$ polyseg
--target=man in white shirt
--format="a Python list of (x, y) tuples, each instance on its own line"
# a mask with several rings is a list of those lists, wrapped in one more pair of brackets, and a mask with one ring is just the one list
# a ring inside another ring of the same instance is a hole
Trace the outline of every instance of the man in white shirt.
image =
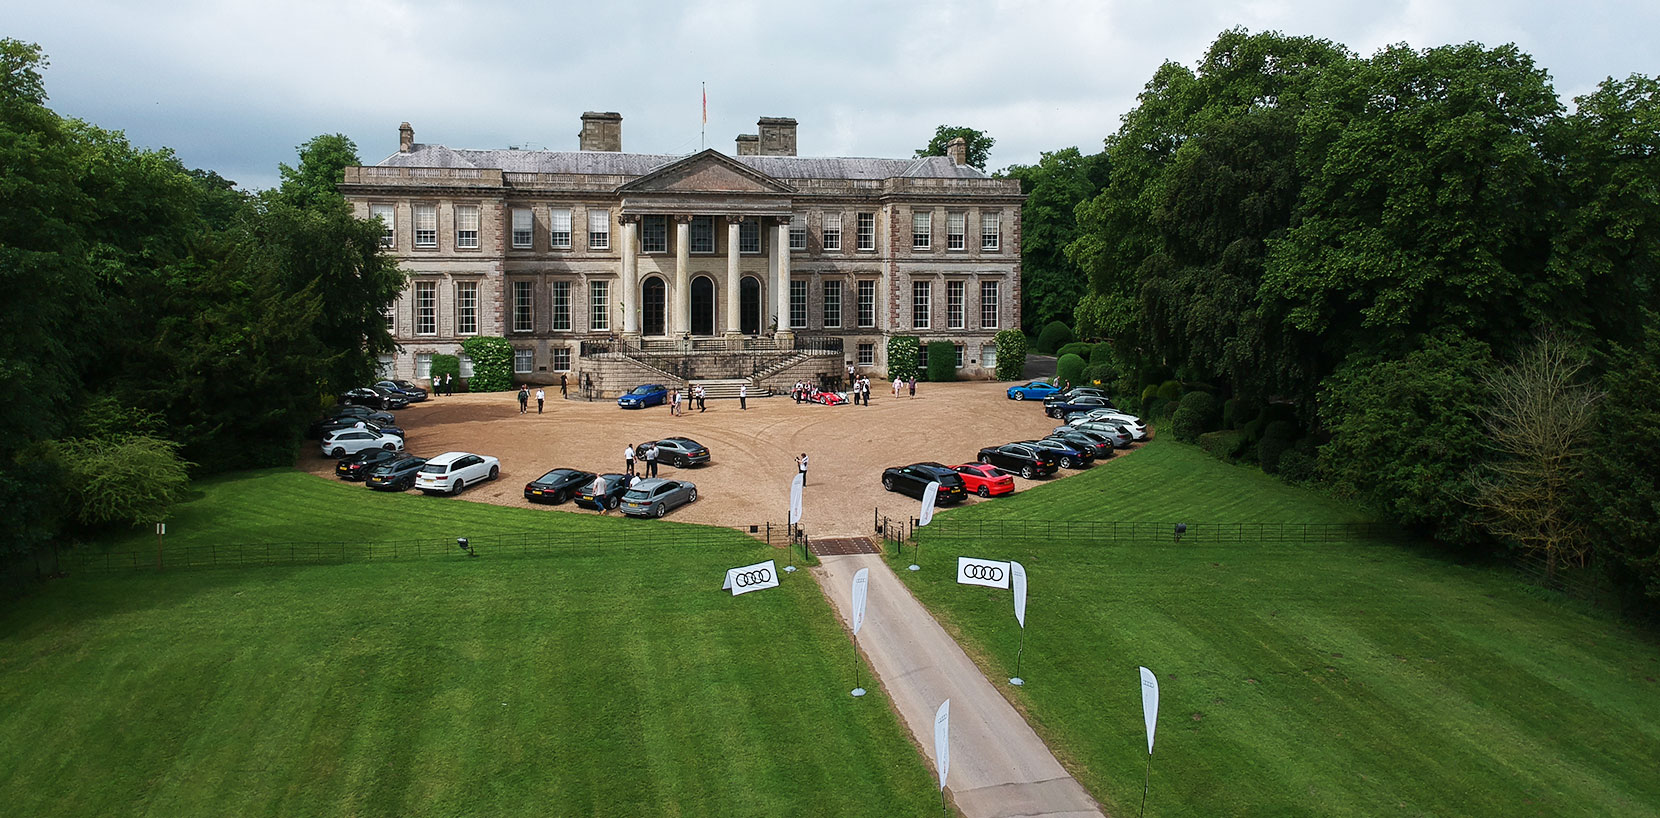
[(740, 400), (740, 410), (747, 410), (747, 384), (741, 384), (739, 396)]
[(633, 476), (635, 473), (635, 448), (629, 443), (625, 448), (624, 456), (625, 460), (625, 474)]
[(802, 483), (805, 487), (808, 469), (809, 457), (804, 451), (797, 459), (798, 467), (799, 472), (802, 478)]
[(538, 414), (542, 414), (545, 400), (545, 390), (539, 387), (535, 392), (535, 396), (538, 408)]

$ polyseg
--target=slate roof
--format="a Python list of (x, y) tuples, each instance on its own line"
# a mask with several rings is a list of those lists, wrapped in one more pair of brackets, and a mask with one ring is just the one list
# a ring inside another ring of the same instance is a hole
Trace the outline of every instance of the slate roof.
[[(499, 169), (506, 172), (531, 172), (568, 174), (642, 176), (660, 167), (679, 160), (685, 156), (590, 151), (492, 150), (453, 149), (442, 145), (416, 144), (410, 153), (395, 153), (380, 162), (379, 166), (392, 167)], [(968, 166), (956, 166), (946, 157), (928, 157), (913, 159), (831, 158), (745, 155), (729, 157), (759, 172), (778, 179), (824, 179), (877, 180), (900, 177), (985, 179), (989, 177), (978, 169)]]

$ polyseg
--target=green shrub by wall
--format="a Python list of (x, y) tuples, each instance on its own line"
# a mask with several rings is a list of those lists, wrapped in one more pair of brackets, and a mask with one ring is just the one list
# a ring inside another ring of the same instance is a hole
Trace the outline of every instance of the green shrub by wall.
[(1085, 365), (1084, 360), (1079, 356), (1070, 354), (1061, 356), (1057, 364), (1057, 383), (1077, 386), (1082, 384), (1083, 369)]
[(915, 336), (892, 336), (888, 342), (887, 353), (888, 370), (886, 379), (891, 381), (895, 378), (907, 380), (917, 374), (920, 345), (919, 339)]
[(1070, 327), (1060, 321), (1054, 321), (1044, 327), (1038, 336), (1037, 345), (1037, 351), (1044, 354), (1054, 354), (1058, 349), (1074, 340), (1074, 334)]
[(507, 391), (513, 387), (513, 347), (507, 339), (500, 337), (481, 336), (467, 339), (462, 345), (463, 352), (472, 360), (472, 377), (468, 379), (467, 386), (469, 392), (492, 392)]
[(956, 345), (947, 341), (933, 341), (928, 344), (928, 365), (926, 375), (929, 382), (948, 382), (956, 380)]
[(1015, 380), (1023, 377), (1025, 362), (1028, 352), (1028, 343), (1026, 337), (1017, 329), (1005, 329), (996, 333), (994, 340), (997, 352), (996, 377), (1000, 380)]

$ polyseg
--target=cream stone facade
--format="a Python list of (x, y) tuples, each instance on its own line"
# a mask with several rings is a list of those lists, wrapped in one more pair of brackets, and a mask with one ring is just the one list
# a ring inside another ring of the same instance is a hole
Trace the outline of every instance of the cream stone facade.
[(989, 377), (994, 332), (1020, 326), (1020, 192), (1017, 180), (994, 179), (963, 163), (964, 146), (954, 144), (951, 156), (908, 159), (795, 157), (796, 122), (762, 117), (758, 134), (738, 137), (736, 156), (710, 149), (683, 157), (621, 152), (621, 117), (613, 113), (585, 113), (579, 151), (463, 150), (416, 142), (407, 122), (400, 129), (400, 151), (376, 165), (347, 168), (342, 190), (358, 216), (387, 222), (386, 243), (411, 278), (387, 321), (400, 348), (382, 367), (396, 377), (423, 379), (432, 353), (460, 354), (460, 342), (475, 335), (507, 337), (515, 346), (517, 378), (537, 384), (592, 377), (602, 392), (615, 393), (643, 380), (745, 379), (761, 387), (808, 377), (839, 382), (848, 363), (874, 378), (887, 375), (886, 340), (898, 334), (957, 345), (959, 377)]

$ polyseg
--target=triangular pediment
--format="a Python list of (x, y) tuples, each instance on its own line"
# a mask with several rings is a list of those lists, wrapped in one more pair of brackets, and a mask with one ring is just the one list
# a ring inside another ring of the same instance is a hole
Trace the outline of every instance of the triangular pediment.
[(781, 181), (753, 169), (711, 148), (701, 152), (667, 164), (617, 188), (617, 193), (665, 193), (768, 194), (772, 195), (795, 193), (794, 189)]

